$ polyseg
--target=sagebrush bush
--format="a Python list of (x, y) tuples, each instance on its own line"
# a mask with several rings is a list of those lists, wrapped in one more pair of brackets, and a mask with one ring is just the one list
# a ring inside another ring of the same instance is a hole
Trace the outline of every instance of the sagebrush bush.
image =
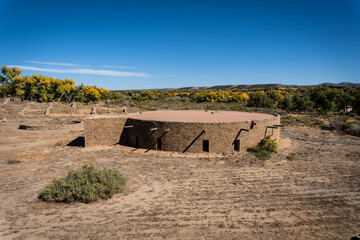
[(81, 170), (71, 170), (65, 178), (54, 178), (51, 184), (47, 185), (41, 193), (40, 192), (39, 198), (47, 202), (62, 202), (66, 203), (79, 202), (88, 203), (102, 199), (109, 199), (116, 193), (122, 192), (124, 190), (127, 180), (118, 170), (108, 170), (106, 169), (100, 170), (91, 165), (85, 164)]
[(345, 118), (331, 118), (329, 121), (329, 123), (322, 125), (321, 128), (325, 130), (333, 130), (342, 131), (346, 133), (347, 134), (355, 136), (360, 137), (360, 121), (347, 121), (347, 119)]
[(359, 122), (357, 123), (350, 124), (352, 125), (344, 131), (347, 133), (347, 134), (355, 136), (360, 137), (360, 123)]
[(345, 129), (345, 121), (343, 119), (337, 118), (331, 118), (330, 120), (329, 118), (329, 123), (327, 124), (323, 124), (321, 127), (322, 129), (327, 130), (336, 130), (341, 131)]

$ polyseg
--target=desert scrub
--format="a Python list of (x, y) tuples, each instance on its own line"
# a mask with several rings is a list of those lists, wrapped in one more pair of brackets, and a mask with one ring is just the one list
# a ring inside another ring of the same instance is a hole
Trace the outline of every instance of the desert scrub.
[(273, 139), (269, 136), (267, 136), (263, 139), (262, 139), (256, 148), (249, 148), (247, 151), (252, 153), (258, 158), (261, 160), (266, 160), (271, 158), (271, 154), (274, 153), (278, 153), (277, 147), (278, 149), (278, 143)]
[(328, 123), (321, 125), (321, 128), (324, 130), (335, 130), (342, 131), (349, 127), (347, 123), (346, 125), (346, 119), (341, 118), (337, 117), (338, 118), (330, 118)]
[(106, 169), (100, 170), (91, 165), (85, 164), (81, 170), (71, 170), (65, 178), (54, 178), (51, 184), (47, 185), (41, 193), (38, 198), (46, 202), (68, 203), (79, 202), (88, 203), (96, 201), (99, 199), (109, 199), (115, 194), (123, 191), (125, 187), (127, 180), (119, 171)]
[(309, 126), (320, 126), (324, 124), (324, 121), (315, 117), (301, 116), (297, 116), (287, 115), (281, 117), (281, 121), (282, 123), (293, 124), (297, 124)]
[(278, 143), (273, 139), (269, 136), (266, 136), (265, 138), (261, 140), (258, 146), (260, 147), (258, 148), (274, 153), (278, 153), (277, 147), (278, 149)]
[(345, 132), (350, 135), (360, 137), (360, 122), (354, 122), (356, 123), (352, 123), (349, 128), (346, 129)]
[(330, 118), (328, 123), (323, 124), (321, 127), (324, 130), (331, 130), (342, 131), (349, 135), (360, 137), (360, 121), (348, 121), (348, 119), (343, 117), (338, 117), (334, 118)]
[(271, 158), (271, 152), (269, 151), (257, 148), (250, 148), (248, 149), (247, 150), (247, 151), (254, 154), (258, 159), (263, 160), (267, 160)]

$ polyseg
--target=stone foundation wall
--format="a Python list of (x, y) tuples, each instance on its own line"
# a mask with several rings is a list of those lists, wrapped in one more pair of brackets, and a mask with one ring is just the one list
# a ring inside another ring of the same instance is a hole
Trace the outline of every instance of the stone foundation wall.
[[(255, 121), (256, 125), (250, 130), (251, 121), (230, 123), (208, 123), (174, 122), (169, 122), (141, 120), (123, 117), (124, 118), (107, 118), (89, 119), (85, 120), (85, 146), (104, 145), (109, 145), (119, 143), (136, 147), (155, 150), (159, 148), (159, 140), (161, 143), (161, 150), (167, 151), (186, 152), (203, 152), (203, 140), (209, 140), (209, 152), (220, 153), (230, 153), (235, 151), (234, 145), (235, 139), (240, 140), (240, 151), (246, 151), (246, 148), (255, 147), (266, 135), (272, 135), (276, 139), (280, 139), (280, 128), (276, 129), (266, 128), (266, 127), (280, 124), (280, 116), (268, 119)], [(134, 127), (125, 129), (125, 125)], [(240, 132), (241, 128), (249, 130), (248, 132), (243, 130)]]
[(79, 114), (79, 110), (77, 108), (73, 107), (71, 107), (71, 104), (55, 103), (50, 103), (50, 104), (46, 112), (48, 113), (46, 114)]
[[(251, 121), (247, 122), (227, 123), (209, 123), (167, 122), (147, 121), (143, 120), (129, 119), (127, 125), (132, 125), (135, 127), (127, 129), (128, 133), (128, 142), (130, 146), (136, 147), (136, 137), (138, 137), (138, 147), (149, 149), (157, 149), (159, 138), (161, 138), (161, 148), (166, 151), (187, 152), (203, 152), (203, 140), (209, 140), (209, 152), (220, 153), (229, 153), (234, 152), (235, 139), (240, 140), (240, 151), (246, 151), (247, 148), (256, 147), (259, 142), (267, 135), (273, 135), (273, 138), (279, 139), (280, 135), (280, 129), (266, 129), (266, 126), (280, 125), (280, 115), (275, 118), (257, 121), (253, 129), (250, 129)], [(248, 132), (243, 130), (240, 132), (241, 128), (249, 130)]]
[(127, 118), (90, 118), (85, 119), (84, 123), (84, 127), (85, 145), (87, 147), (91, 146), (104, 145), (112, 145), (120, 143), (127, 144), (127, 136), (123, 136), (123, 131)]

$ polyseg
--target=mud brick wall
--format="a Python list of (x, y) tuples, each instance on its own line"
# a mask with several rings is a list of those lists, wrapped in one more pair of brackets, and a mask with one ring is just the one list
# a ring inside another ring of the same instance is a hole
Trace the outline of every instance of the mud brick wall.
[[(280, 125), (280, 116), (275, 116), (269, 119), (253, 121), (257, 124), (250, 130), (251, 121), (227, 123), (210, 123), (188, 122), (173, 122), (155, 121), (134, 119), (125, 116), (117, 118), (89, 118), (85, 120), (85, 146), (107, 145), (120, 144), (154, 150), (158, 149), (158, 139), (161, 139), (162, 150), (167, 151), (200, 153), (198, 152), (203, 152), (203, 140), (209, 140), (209, 152), (218, 153), (230, 153), (235, 151), (234, 144), (235, 139), (240, 140), (240, 151), (246, 151), (247, 148), (256, 147), (259, 142), (267, 135), (272, 135), (274, 139), (280, 139), (280, 128), (276, 129), (267, 128), (267, 126)], [(124, 129), (125, 125), (133, 125), (133, 128)], [(250, 131), (240, 131), (242, 129), (247, 129)]]
[[(276, 129), (268, 129), (266, 132), (266, 126), (280, 125), (280, 116), (264, 120), (255, 121), (256, 124), (253, 129), (250, 129), (251, 121), (230, 123), (201, 123), (179, 122), (168, 122), (141, 120), (128, 118), (127, 125), (132, 125), (135, 127), (127, 129), (128, 142), (130, 146), (136, 146), (136, 136), (138, 139), (138, 146), (142, 148), (157, 150), (157, 139), (161, 137), (162, 150), (166, 151), (187, 152), (191, 152), (196, 153), (203, 152), (203, 140), (209, 140), (209, 152), (220, 153), (229, 153), (234, 152), (234, 140), (238, 134), (237, 140), (240, 140), (240, 151), (246, 151), (247, 148), (254, 147), (265, 137), (265, 132), (269, 135), (273, 135), (274, 139), (280, 139), (280, 128)], [(243, 131), (238, 135), (241, 128), (250, 130), (249, 132)], [(158, 130), (151, 131), (154, 127)]]
[(84, 120), (84, 126), (85, 146), (87, 147), (91, 146), (104, 145), (112, 145), (117, 144), (121, 142), (123, 144), (127, 144), (126, 139), (127, 141), (127, 136), (124, 136), (123, 130), (127, 119), (126, 117), (122, 118), (95, 118), (91, 117)]

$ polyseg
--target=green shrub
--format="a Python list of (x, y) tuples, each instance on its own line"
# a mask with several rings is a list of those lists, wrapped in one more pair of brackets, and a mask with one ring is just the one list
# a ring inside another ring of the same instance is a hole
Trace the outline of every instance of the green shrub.
[(100, 170), (91, 165), (85, 164), (82, 168), (82, 170), (71, 170), (65, 178), (54, 178), (51, 184), (47, 185), (41, 193), (40, 192), (39, 198), (46, 202), (62, 202), (66, 203), (79, 202), (88, 203), (102, 199), (109, 199), (116, 193), (122, 192), (124, 190), (127, 180), (121, 173), (116, 170), (108, 170), (106, 169)]
[(277, 146), (278, 148), (278, 144), (273, 138), (272, 140), (270, 136), (266, 136), (265, 138), (260, 141), (259, 146), (260, 149), (263, 150), (270, 151), (268, 152), (278, 153)]
[(252, 153), (258, 158), (261, 160), (266, 160), (271, 158), (271, 154), (274, 153), (278, 153), (277, 146), (278, 148), (278, 143), (269, 136), (267, 136), (263, 139), (262, 139), (256, 148), (251, 148), (247, 149), (247, 151)]
[(247, 150), (247, 151), (254, 154), (258, 159), (262, 160), (266, 160), (271, 158), (271, 152), (263, 149), (255, 148), (250, 148), (248, 149)]

